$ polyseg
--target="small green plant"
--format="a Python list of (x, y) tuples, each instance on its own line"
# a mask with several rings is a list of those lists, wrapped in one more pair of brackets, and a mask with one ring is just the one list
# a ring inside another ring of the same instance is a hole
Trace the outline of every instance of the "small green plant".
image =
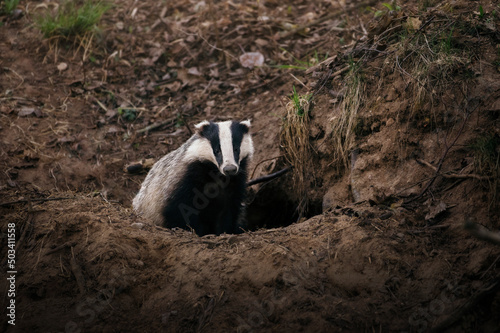
[(293, 92), (290, 98), (296, 111), (297, 115), (302, 117), (303, 116), (308, 112), (309, 108), (309, 102), (312, 95), (308, 94), (301, 96), (297, 93), (295, 86), (292, 87)]
[(479, 19), (483, 19), (483, 18), (485, 15), (486, 14), (482, 6), (483, 5), (479, 5)]
[(110, 7), (107, 3), (100, 1), (85, 0), (82, 5), (77, 7), (73, 1), (65, 1), (59, 6), (56, 13), (47, 13), (36, 18), (36, 24), (46, 38), (61, 38), (65, 39), (82, 38), (86, 35), (93, 32), (97, 28), (97, 24), (100, 20), (102, 16)]
[(452, 51), (454, 46), (453, 35), (454, 27), (452, 27), (450, 31), (447, 35), (445, 33), (442, 40), (440, 44), (440, 51), (446, 54), (450, 54)]
[(0, 3), (0, 13), (3, 13), (8, 15), (12, 13), (19, 3), (19, 0), (5, 0), (1, 2)]
[(175, 127), (178, 128), (185, 126), (185, 123), (183, 115), (181, 113), (177, 113), (176, 118), (176, 120)]
[(376, 10), (369, 8), (367, 9), (372, 12), (373, 12), (374, 17), (379, 17), (389, 13), (389, 12), (400, 11), (401, 9), (401, 7), (394, 2), (392, 3), (382, 3), (382, 7), (383, 6), (387, 9), (381, 10)]
[(138, 113), (136, 108), (120, 108), (122, 107), (118, 108), (118, 113), (121, 117), (123, 119), (130, 122), (135, 120), (137, 117)]

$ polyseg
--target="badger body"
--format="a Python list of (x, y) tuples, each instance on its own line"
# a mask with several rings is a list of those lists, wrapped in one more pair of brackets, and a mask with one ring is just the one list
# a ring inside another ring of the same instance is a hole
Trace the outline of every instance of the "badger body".
[(193, 229), (199, 235), (241, 232), (242, 209), (246, 194), (247, 168), (253, 155), (253, 143), (249, 132), (250, 121), (234, 122), (236, 121), (214, 122), (203, 121), (195, 126), (197, 132), (178, 149), (166, 155), (154, 164), (143, 183), (139, 192), (133, 201), (133, 207), (137, 212), (155, 223), (169, 228), (178, 227), (186, 229)]

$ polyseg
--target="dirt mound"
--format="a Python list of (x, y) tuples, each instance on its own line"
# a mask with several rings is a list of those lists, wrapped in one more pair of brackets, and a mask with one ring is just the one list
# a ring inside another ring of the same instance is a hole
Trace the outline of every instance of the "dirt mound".
[[(101, 198), (75, 197), (66, 201), (63, 208), (55, 201), (32, 205), (30, 212), (17, 218), (17, 225), (24, 225), (22, 240), (18, 241), (17, 266), (24, 268), (17, 278), (17, 328), (23, 331), (151, 331), (253, 331), (322, 331), (339, 330), (356, 331), (374, 328), (385, 330), (422, 330), (447, 320), (479, 294), (488, 298), (487, 287), (478, 274), (489, 276), (494, 273), (490, 268), (499, 255), (498, 248), (483, 245), (454, 225), (440, 225), (435, 228), (409, 227), (414, 218), (411, 214), (362, 205), (345, 208), (284, 228), (264, 230), (241, 235), (207, 236), (201, 238), (182, 230), (169, 230), (144, 224), (128, 210), (106, 202)], [(481, 318), (491, 318), (484, 323), (473, 320), (467, 323), (473, 327), (497, 327), (500, 323), (494, 313), (500, 309), (491, 300), (473, 311), (481, 311)], [(457, 243), (472, 253), (456, 253)], [(17, 217), (6, 216), (13, 222)]]
[[(499, 6), (463, 1), (442, 4), (435, 1), (397, 3), (309, 1), (279, 2), (165, 2), (120, 0), (105, 14), (92, 44), (55, 44), (43, 38), (33, 23), (37, 14), (58, 7), (52, 3), (21, 1), (16, 12), (0, 14), (0, 167), (0, 210), (2, 233), (0, 253), (10, 263), (15, 243), (14, 284), (4, 278), (2, 306), (6, 309), (15, 299), (15, 326), (9, 325), (10, 316), (2, 316), (1, 329), (8, 332), (59, 331), (72, 332), (321, 331), (495, 332), (500, 326), (500, 247), (479, 240), (463, 229), (464, 223), (476, 222), (493, 231), (499, 228), (500, 157)], [(155, 160), (181, 145), (192, 134), (192, 125), (204, 119), (251, 119), (256, 152), (251, 179), (294, 165), (293, 171), (274, 181), (252, 186), (247, 204), (249, 231), (243, 234), (199, 237), (186, 231), (159, 228), (133, 214), (130, 203), (146, 173), (126, 173), (126, 165), (147, 159)], [(263, 66), (250, 67), (263, 56)], [(289, 156), (300, 150), (302, 159)]]

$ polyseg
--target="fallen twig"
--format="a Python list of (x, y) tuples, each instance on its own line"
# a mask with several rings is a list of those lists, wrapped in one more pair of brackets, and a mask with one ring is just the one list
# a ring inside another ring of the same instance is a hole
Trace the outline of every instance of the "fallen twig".
[(155, 123), (148, 126), (142, 129), (137, 130), (136, 133), (140, 134), (145, 132), (149, 132), (150, 131), (169, 124), (172, 126), (174, 125), (174, 120), (178, 117), (172, 117), (160, 123)]
[(258, 166), (265, 162), (269, 161), (283, 157), (283, 155), (278, 155), (280, 156), (277, 156), (265, 159), (258, 162), (255, 166), (252, 173), (251, 178), (253, 177), (255, 173)]
[(417, 234), (433, 232), (437, 232), (441, 230), (442, 229), (446, 229), (450, 227), (450, 225), (437, 225), (433, 226), (425, 227), (421, 229), (406, 230), (405, 232), (409, 234)]
[(72, 247), (76, 245), (78, 243), (69, 241), (52, 249), (47, 251), (45, 254), (46, 255), (48, 255), (56, 252), (67, 247)]
[(283, 175), (290, 171), (292, 168), (291, 166), (277, 172), (261, 177), (251, 180), (247, 183), (247, 187), (260, 183), (274, 179)]

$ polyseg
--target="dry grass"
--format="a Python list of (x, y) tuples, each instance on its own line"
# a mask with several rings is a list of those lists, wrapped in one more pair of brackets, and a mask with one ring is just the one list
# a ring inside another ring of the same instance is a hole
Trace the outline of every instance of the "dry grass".
[(345, 96), (340, 107), (340, 113), (332, 118), (332, 129), (333, 159), (332, 165), (338, 169), (344, 168), (348, 169), (350, 158), (350, 152), (354, 146), (355, 136), (355, 129), (357, 121), (357, 116), (362, 103), (364, 89), (359, 68), (356, 64), (351, 63), (349, 71), (344, 79), (346, 90)]
[(86, 61), (90, 54), (96, 35), (99, 31), (98, 24), (104, 14), (112, 7), (107, 3), (103, 1), (86, 0), (82, 2), (63, 1), (59, 4), (54, 5), (52, 9), (48, 9), (38, 14), (35, 20), (37, 26), (50, 43), (50, 47), (54, 50), (56, 55), (61, 44), (72, 44), (76, 50), (75, 55), (81, 50), (83, 50), (83, 60)]
[(376, 95), (383, 95), (386, 87), (383, 83), (388, 78), (384, 75), (392, 76), (396, 75), (404, 80), (404, 88), (399, 91), (402, 95), (410, 101), (408, 110), (400, 109), (395, 119), (406, 129), (400, 132), (399, 149), (399, 158), (403, 160), (407, 158), (408, 152), (406, 143), (411, 139), (409, 136), (412, 128), (418, 128), (424, 131), (429, 131), (439, 128), (447, 130), (452, 128), (464, 117), (460, 112), (463, 106), (458, 94), (470, 83), (472, 76), (469, 69), (473, 58), (473, 52), (457, 37), (462, 35), (459, 25), (456, 20), (446, 18), (438, 20), (432, 15), (423, 15), (419, 17), (411, 18), (402, 24), (400, 29), (385, 35), (384, 39), (392, 42), (387, 51), (388, 55), (383, 63), (382, 74), (378, 82), (379, 91)]
[(309, 122), (310, 96), (300, 96), (294, 91), (292, 98), (286, 105), (280, 135), (280, 146), (284, 153), (285, 159), (294, 167), (293, 174), (294, 185), (300, 199), (299, 205), (297, 208), (299, 217), (301, 217), (307, 208), (307, 199), (306, 192), (310, 181), (313, 177), (313, 170), (311, 156), (311, 148), (309, 140)]
[(410, 120), (415, 117), (428, 117), (435, 123), (439, 122), (443, 115), (433, 113), (429, 115), (428, 110), (436, 110), (435, 106), (442, 102), (442, 97), (448, 92), (448, 88), (466, 79), (466, 67), (471, 61), (470, 52), (457, 43), (453, 36), (455, 29), (455, 22), (450, 21), (443, 24), (433, 25), (425, 34), (406, 30), (400, 37), (400, 41), (393, 46), (394, 54), (385, 62), (385, 66), (390, 66), (394, 70), (398, 72), (406, 79), (409, 89), (407, 89), (408, 95), (412, 97), (413, 102), (410, 111)]

